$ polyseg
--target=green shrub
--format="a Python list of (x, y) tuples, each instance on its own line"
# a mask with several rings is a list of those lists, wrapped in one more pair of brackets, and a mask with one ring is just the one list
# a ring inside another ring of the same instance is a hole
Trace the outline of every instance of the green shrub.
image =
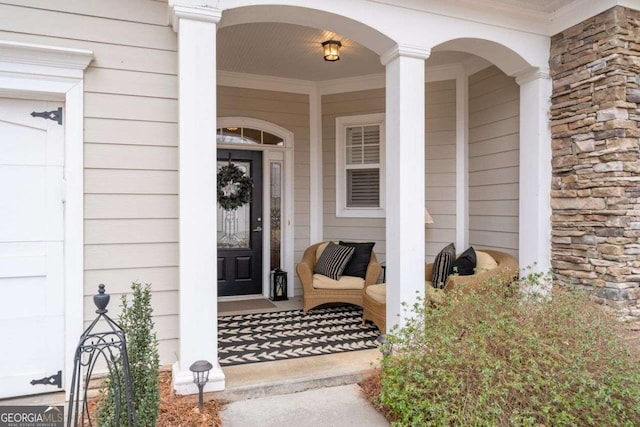
[[(150, 284), (143, 286), (138, 283), (132, 283), (132, 301), (130, 305), (127, 296), (123, 295), (121, 301), (122, 312), (119, 318), (119, 323), (123, 330), (127, 341), (127, 352), (129, 363), (129, 371), (132, 378), (136, 421), (136, 426), (144, 427), (156, 425), (160, 403), (158, 377), (159, 361), (157, 340), (153, 328)], [(119, 425), (127, 426), (126, 395), (121, 374), (122, 370), (121, 365), (123, 360), (119, 359), (116, 364), (117, 369), (111, 371), (108, 378), (103, 384), (98, 407), (98, 425), (119, 427), (115, 420), (115, 403), (119, 398), (122, 411)]]
[[(633, 359), (630, 347), (620, 332), (620, 323), (602, 307), (592, 302), (584, 293), (554, 286), (553, 291), (545, 294), (530, 293), (538, 285), (547, 287), (549, 278), (531, 274), (526, 280), (509, 288), (491, 283), (465, 293), (455, 292), (449, 294), (444, 304), (434, 307), (418, 303), (409, 313), (410, 318), (404, 328), (391, 331), (387, 343), (394, 351), (382, 361), (380, 405), (390, 412), (393, 426), (637, 426), (640, 419), (640, 372)], [(524, 297), (518, 289), (529, 289)]]

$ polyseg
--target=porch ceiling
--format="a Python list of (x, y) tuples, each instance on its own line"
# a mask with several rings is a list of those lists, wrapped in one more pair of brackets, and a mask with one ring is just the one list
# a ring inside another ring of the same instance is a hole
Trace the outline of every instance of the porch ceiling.
[[(220, 28), (218, 32), (218, 70), (314, 81), (320, 81), (374, 74), (385, 73), (378, 55), (354, 41), (329, 31), (291, 24), (277, 23), (251, 23)], [(472, 56), (465, 52), (433, 52), (426, 65), (433, 66), (464, 62)], [(321, 43), (330, 39), (342, 41), (341, 60), (334, 62), (324, 61)]]
[[(256, 23), (221, 26), (218, 31), (218, 70), (312, 81), (323, 81), (383, 73), (384, 69), (377, 54), (353, 40), (327, 30), (285, 23), (262, 22)], [(565, 28), (559, 21), (566, 21), (585, 0), (448, 0), (454, 10), (482, 10), (488, 15), (520, 17), (523, 22), (535, 22), (531, 28), (550, 35)], [(427, 67), (468, 62), (475, 55), (459, 52), (434, 50), (427, 62)], [(377, 0), (378, 2), (411, 9), (430, 11), (440, 3), (436, 1), (416, 0)], [(336, 62), (327, 62), (323, 60), (321, 43), (330, 39), (340, 40), (342, 44), (341, 59)]]

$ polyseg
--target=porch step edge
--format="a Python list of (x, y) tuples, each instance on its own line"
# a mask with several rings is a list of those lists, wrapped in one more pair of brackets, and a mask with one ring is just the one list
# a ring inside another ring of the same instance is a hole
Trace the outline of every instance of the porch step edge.
[(317, 378), (284, 380), (284, 381), (275, 383), (233, 388), (226, 389), (222, 391), (207, 393), (210, 397), (220, 401), (233, 402), (277, 395), (282, 395), (296, 393), (312, 389), (344, 385), (355, 384), (362, 381), (374, 371), (370, 367), (369, 369), (348, 373)]

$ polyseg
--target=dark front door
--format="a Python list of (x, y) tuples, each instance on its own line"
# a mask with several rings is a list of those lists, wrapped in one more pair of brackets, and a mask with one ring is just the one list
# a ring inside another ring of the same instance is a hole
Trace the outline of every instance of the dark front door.
[[(231, 150), (218, 150), (217, 168), (219, 172), (225, 166), (229, 176), (242, 172), (243, 178), (229, 181), (222, 189), (225, 204), (218, 203), (217, 233), (218, 249), (218, 296), (226, 296), (262, 294), (262, 178), (262, 153), (253, 151)], [(250, 184), (251, 190), (248, 199), (241, 197)], [(229, 168), (229, 165), (237, 166)]]

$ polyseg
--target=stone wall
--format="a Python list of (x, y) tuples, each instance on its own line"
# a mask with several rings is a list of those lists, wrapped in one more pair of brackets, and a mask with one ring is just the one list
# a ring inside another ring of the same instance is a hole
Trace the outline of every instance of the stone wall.
[(553, 82), (551, 115), (552, 151), (552, 266), (556, 280), (580, 286), (596, 287), (600, 301), (617, 307), (633, 316), (640, 316), (638, 306), (640, 295), (640, 164), (639, 160), (640, 82), (640, 12), (622, 7), (614, 7), (553, 37), (551, 43), (550, 69)]

